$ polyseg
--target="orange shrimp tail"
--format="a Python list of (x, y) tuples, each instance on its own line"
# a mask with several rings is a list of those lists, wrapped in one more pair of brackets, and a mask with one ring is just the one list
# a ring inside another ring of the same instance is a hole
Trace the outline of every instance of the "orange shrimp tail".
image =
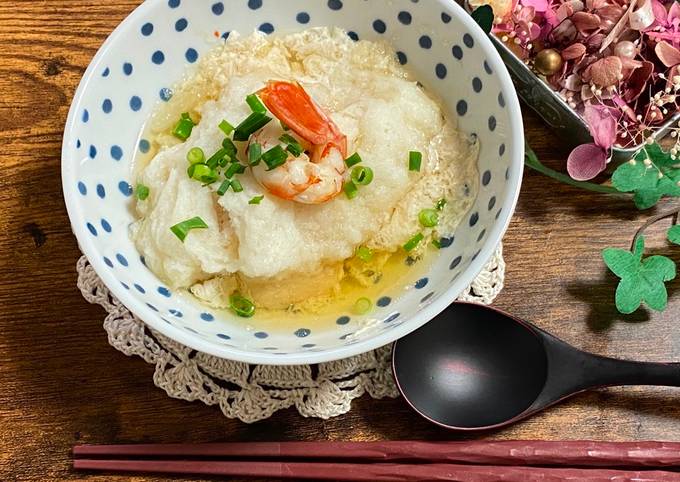
[(341, 151), (343, 157), (347, 157), (347, 142), (346, 137), (335, 124), (321, 109), (298, 83), (278, 81), (271, 81), (265, 88), (258, 92), (260, 98), (268, 109), (281, 121), (302, 138), (317, 147), (316, 151), (326, 154), (328, 147), (335, 147)]

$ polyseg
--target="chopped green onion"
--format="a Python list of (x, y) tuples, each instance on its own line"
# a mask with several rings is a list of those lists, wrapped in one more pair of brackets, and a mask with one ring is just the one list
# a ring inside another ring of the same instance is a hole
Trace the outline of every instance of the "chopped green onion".
[(412, 171), (420, 172), (421, 168), (422, 160), (422, 153), (415, 151), (411, 151), (409, 154), (409, 170)]
[(260, 195), (260, 196), (253, 197), (249, 202), (250, 205), (259, 205), (265, 197), (264, 195)]
[(287, 151), (297, 158), (298, 157), (304, 152), (304, 150), (300, 144), (289, 144), (286, 149)]
[(262, 128), (270, 122), (273, 119), (262, 113), (254, 112), (240, 124), (236, 128), (233, 137), (235, 141), (247, 141), (251, 135)]
[(259, 164), (262, 156), (262, 147), (260, 143), (254, 143), (249, 146), (248, 151), (248, 158), (250, 166), (255, 166)]
[(352, 199), (356, 197), (358, 194), (358, 189), (356, 185), (353, 181), (349, 181), (345, 183), (343, 188), (346, 195), (348, 199)]
[(232, 124), (225, 120), (222, 120), (218, 127), (225, 135), (229, 136), (234, 130), (234, 128)]
[(237, 150), (237, 148), (230, 138), (225, 138), (222, 143), (222, 148), (226, 151), (226, 155), (230, 157), (231, 158), (236, 158)]
[(196, 125), (193, 121), (188, 113), (183, 113), (180, 119), (176, 125), (173, 131), (173, 135), (182, 141), (186, 141), (191, 135), (194, 126)]
[(361, 315), (367, 314), (373, 308), (373, 304), (370, 299), (363, 297), (356, 301), (353, 309), (356, 314)]
[(441, 249), (442, 247), (441, 240), (439, 239), (434, 239), (432, 242), (433, 246), (437, 249)]
[(437, 210), (442, 211), (446, 205), (447, 203), (447, 201), (444, 197), (437, 202), (436, 207)]
[(371, 168), (363, 166), (357, 166), (352, 169), (351, 177), (354, 182), (359, 185), (369, 185), (373, 181), (374, 175), (373, 171)]
[(264, 114), (268, 111), (265, 106), (261, 101), (256, 94), (251, 94), (246, 97), (246, 101), (249, 106), (253, 112), (258, 113)]
[(255, 306), (253, 302), (242, 296), (238, 294), (232, 294), (230, 297), (230, 308), (237, 316), (241, 317), (248, 318), (252, 317), (255, 313)]
[(286, 131), (290, 131), (291, 129), (282, 121), (280, 121), (280, 124), (283, 130)]
[(218, 163), (218, 165), (223, 168), (227, 166), (230, 162), (233, 162), (233, 159), (229, 158), (230, 157), (224, 156)]
[(222, 183), (216, 192), (219, 196), (224, 196), (230, 187), (231, 185), (231, 181), (227, 179), (228, 180), (223, 181)]
[(278, 139), (282, 142), (286, 144), (298, 143), (298, 142), (295, 138), (288, 134), (284, 134)]
[(263, 162), (267, 165), (267, 170), (270, 171), (284, 164), (288, 158), (288, 154), (281, 146), (277, 145), (271, 149), (266, 152), (262, 154), (261, 158)]
[(217, 172), (213, 169), (212, 169), (206, 164), (200, 163), (198, 164), (193, 164), (189, 167), (188, 171), (189, 177), (207, 184), (210, 184), (217, 181), (218, 177)]
[(236, 193), (242, 192), (244, 190), (242, 184), (236, 179), (225, 179), (220, 186), (216, 192), (220, 197), (226, 194), (230, 187)]
[(201, 163), (205, 162), (205, 155), (202, 149), (198, 147), (194, 147), (188, 151), (187, 155), (187, 159), (190, 164), (194, 164)]
[(423, 241), (424, 237), (423, 233), (418, 233), (413, 237), (405, 244), (403, 246), (404, 250), (408, 252), (412, 251)]
[(300, 144), (295, 138), (288, 134), (284, 134), (278, 139), (288, 145), (286, 150), (296, 157), (299, 157), (304, 151), (303, 147)]
[(359, 163), (363, 162), (362, 158), (360, 157), (358, 153), (354, 153), (354, 154), (345, 160), (345, 164), (350, 168)]
[(170, 228), (173, 233), (183, 242), (186, 238), (188, 234), (191, 230), (198, 229), (207, 229), (208, 225), (199, 217), (194, 217), (194, 218), (187, 220), (175, 225)]
[(227, 153), (226, 149), (222, 148), (221, 148), (211, 156), (205, 163), (212, 169), (216, 168), (220, 162), (221, 161), (222, 161), (227, 154)]
[(357, 250), (356, 256), (360, 259), (365, 262), (370, 262), (373, 256), (373, 251), (369, 248), (365, 246), (360, 246)]
[(243, 188), (241, 182), (237, 179), (233, 179), (231, 180), (231, 184), (232, 190), (236, 193), (243, 192), (244, 189)]
[(225, 172), (225, 177), (229, 179), (230, 179), (236, 174), (242, 174), (246, 171), (246, 166), (244, 166), (238, 163), (232, 163), (227, 169)]
[(149, 197), (150, 193), (150, 189), (146, 186), (142, 184), (137, 184), (136, 191), (137, 198), (141, 201), (145, 200)]
[(435, 227), (439, 221), (439, 217), (438, 212), (434, 209), (422, 209), (419, 214), (419, 218), (420, 224), (424, 227), (428, 228)]

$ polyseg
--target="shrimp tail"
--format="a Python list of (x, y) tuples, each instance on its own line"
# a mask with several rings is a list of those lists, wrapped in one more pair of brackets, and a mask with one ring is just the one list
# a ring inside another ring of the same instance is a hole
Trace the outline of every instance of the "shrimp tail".
[(344, 159), (347, 155), (347, 139), (335, 124), (318, 106), (298, 83), (278, 81), (270, 81), (265, 88), (258, 92), (260, 98), (268, 109), (281, 121), (303, 139), (315, 146), (313, 161), (316, 161), (326, 155), (329, 148), (335, 148), (339, 150)]

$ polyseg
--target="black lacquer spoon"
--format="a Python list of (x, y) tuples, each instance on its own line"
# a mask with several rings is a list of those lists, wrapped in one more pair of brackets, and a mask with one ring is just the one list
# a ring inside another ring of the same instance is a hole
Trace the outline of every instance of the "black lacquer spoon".
[(395, 343), (393, 357), (393, 371), (400, 391), (411, 406), (426, 419), (446, 428), (471, 431), (501, 427), (518, 421), (581, 391), (602, 386), (638, 385), (680, 386), (680, 363), (645, 363), (620, 360), (598, 356), (580, 351), (529, 323), (487, 306), (465, 303), (454, 303), (425, 326)]

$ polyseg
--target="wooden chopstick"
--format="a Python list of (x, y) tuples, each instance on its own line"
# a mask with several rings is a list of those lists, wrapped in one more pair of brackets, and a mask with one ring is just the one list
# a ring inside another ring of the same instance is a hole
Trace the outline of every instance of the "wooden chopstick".
[(109, 460), (82, 459), (74, 461), (74, 469), (103, 471), (178, 474), (210, 475), (308, 480), (377, 481), (401, 481), (399, 482), (453, 480), (461, 482), (475, 482), (489, 480), (563, 480), (587, 482), (599, 482), (613, 480), (634, 480), (638, 482), (663, 482), (680, 480), (680, 474), (671, 472), (654, 470), (644, 471), (628, 471), (622, 470), (526, 467), (492, 466), (446, 464), (386, 464), (380, 463), (366, 464), (238, 461), (227, 462), (219, 461), (135, 460)]
[(326, 442), (242, 443), (139, 445), (84, 445), (73, 447), (74, 457), (123, 457), (152, 458), (163, 457), (243, 459), (308, 460), (332, 460), (354, 462), (401, 462), (439, 464), (460, 463), (497, 466), (522, 465), (576, 467), (680, 467), (680, 443), (668, 442), (623, 442), (567, 441), (550, 442), (542, 441), (497, 441), (441, 442), (394, 441), (390, 442)]

